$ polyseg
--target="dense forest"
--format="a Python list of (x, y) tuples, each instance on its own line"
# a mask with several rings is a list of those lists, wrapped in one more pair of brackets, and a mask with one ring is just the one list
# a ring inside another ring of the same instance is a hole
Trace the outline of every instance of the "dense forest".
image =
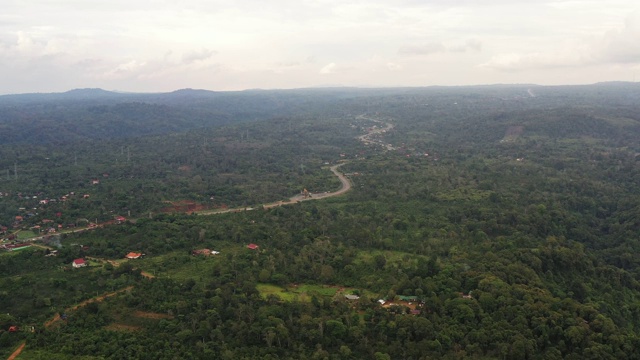
[[(4, 245), (31, 244), (28, 249), (0, 252), (0, 356), (9, 356), (20, 344), (27, 344), (18, 359), (309, 359), (637, 359), (640, 346), (640, 193), (638, 189), (640, 144), (640, 85), (611, 83), (571, 87), (509, 86), (385, 89), (328, 89), (227, 93), (185, 90), (167, 94), (119, 94), (92, 90), (0, 97), (0, 125), (4, 139), (0, 151), (0, 217)], [(328, 166), (340, 163), (352, 186), (344, 195), (274, 207), (261, 205), (287, 199), (307, 189), (314, 194), (337, 190), (341, 185)], [(33, 240), (52, 224), (61, 226), (55, 234)], [(200, 206), (193, 208), (170, 207), (183, 201)], [(89, 266), (75, 268), (71, 262), (83, 258)], [(103, 225), (81, 232), (89, 221)], [(61, 138), (50, 135), (69, 128)], [(127, 221), (111, 221), (123, 214)]]

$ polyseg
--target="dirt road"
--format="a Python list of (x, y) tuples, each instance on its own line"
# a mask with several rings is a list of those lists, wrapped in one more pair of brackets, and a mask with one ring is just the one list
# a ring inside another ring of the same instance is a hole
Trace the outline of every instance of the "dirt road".
[[(134, 286), (129, 286), (122, 289), (109, 293), (103, 295), (88, 299), (78, 304), (66, 309), (65, 312), (70, 312), (68, 311), (76, 310), (91, 303), (96, 302), (100, 302), (107, 298), (118, 294), (132, 289)], [(60, 320), (60, 316), (58, 312), (53, 318), (44, 323), (45, 328), (49, 327), (55, 323)]]
[(24, 348), (26, 344), (26, 342), (23, 342), (8, 358), (8, 360), (13, 360), (17, 358), (20, 355)]

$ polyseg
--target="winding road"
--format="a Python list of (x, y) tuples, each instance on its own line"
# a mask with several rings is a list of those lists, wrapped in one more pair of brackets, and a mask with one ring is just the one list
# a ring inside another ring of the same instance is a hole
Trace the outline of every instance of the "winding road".
[[(273, 202), (256, 207), (237, 208), (221, 210), (206, 210), (195, 213), (199, 215), (211, 215), (234, 212), (248, 211), (262, 208), (267, 209), (293, 204), (304, 201), (317, 200), (341, 195), (351, 190), (352, 186), (348, 178), (337, 169), (348, 162), (343, 163), (331, 166), (329, 169), (338, 177), (341, 183), (341, 188), (334, 192), (314, 193), (307, 197), (300, 195), (292, 196), (289, 200)], [(365, 115), (359, 115), (355, 118), (362, 120), (367, 120), (384, 125), (380, 128), (371, 128), (367, 133), (357, 137), (358, 140), (367, 145), (373, 144), (382, 146), (387, 150), (395, 150), (395, 147), (380, 140), (372, 138), (372, 135), (379, 135), (393, 129), (394, 125), (390, 123), (386, 123), (380, 120), (370, 118)]]

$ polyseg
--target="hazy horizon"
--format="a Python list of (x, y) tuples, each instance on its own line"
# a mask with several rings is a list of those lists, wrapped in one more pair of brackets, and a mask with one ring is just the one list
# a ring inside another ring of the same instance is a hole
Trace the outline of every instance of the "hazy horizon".
[(282, 0), (266, 3), (249, 0), (230, 3), (220, 1), (154, 2), (154, 6), (117, 0), (99, 4), (70, 0), (21, 2), (9, 0), (0, 16), (0, 94), (61, 92), (77, 88), (100, 88), (126, 92), (164, 92), (185, 88), (198, 88), (216, 91), (236, 91), (250, 89), (289, 89), (334, 86), (357, 87), (411, 87), (504, 84), (573, 85), (612, 81), (636, 82), (640, 67), (640, 7), (636, 2), (617, 0), (605, 3), (585, 0), (559, 0), (540, 2), (528, 0), (433, 1), (428, 2), (376, 0), (370, 2), (325, 0), (303, 2)]
[(624, 81), (603, 81), (603, 82), (579, 84), (566, 84), (546, 85), (530, 83), (506, 83), (484, 84), (462, 85), (438, 85), (412, 86), (351, 86), (339, 85), (317, 86), (290, 88), (251, 88), (235, 90), (222, 90), (198, 88), (189, 87), (172, 89), (165, 91), (124, 91), (116, 89), (107, 89), (96, 87), (89, 87), (68, 89), (59, 91), (41, 92), (34, 92), (12, 93), (0, 94), (0, 96), (13, 95), (48, 94), (61, 94), (74, 91), (91, 90), (95, 90), (115, 93), (120, 94), (159, 94), (170, 93), (185, 90), (216, 92), (233, 92), (256, 91), (287, 91), (320, 89), (360, 89), (364, 90), (369, 89), (414, 89), (438, 87), (439, 88), (476, 87), (511, 86), (557, 87), (568, 86), (587, 86), (610, 83), (640, 84), (640, 82)]

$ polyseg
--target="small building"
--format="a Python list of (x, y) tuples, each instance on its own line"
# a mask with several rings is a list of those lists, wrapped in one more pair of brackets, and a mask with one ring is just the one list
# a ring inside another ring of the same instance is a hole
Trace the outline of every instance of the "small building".
[(126, 220), (126, 218), (122, 216), (117, 216), (115, 219), (116, 224), (121, 224), (125, 222)]
[(251, 250), (256, 250), (260, 247), (256, 244), (252, 243), (247, 245), (247, 248)]
[(347, 300), (358, 300), (360, 297), (358, 295), (348, 294), (346, 295), (344, 295)]
[(11, 251), (17, 251), (26, 249), (31, 247), (31, 244), (8, 244), (4, 246), (6, 250)]
[(137, 259), (141, 257), (143, 255), (140, 253), (131, 252), (124, 256), (128, 259)]
[(211, 250), (211, 255), (217, 255), (221, 253), (219, 251)]
[(82, 258), (78, 258), (78, 259), (73, 260), (72, 264), (73, 268), (77, 268), (86, 267), (87, 265), (86, 261)]
[(380, 305), (384, 305), (386, 302), (385, 300), (381, 299), (379, 299), (378, 302)]
[(91, 183), (92, 185), (96, 185), (100, 183), (100, 180), (98, 179), (92, 179)]
[(18, 326), (10, 326), (8, 330), (10, 332), (17, 332), (19, 330)]

